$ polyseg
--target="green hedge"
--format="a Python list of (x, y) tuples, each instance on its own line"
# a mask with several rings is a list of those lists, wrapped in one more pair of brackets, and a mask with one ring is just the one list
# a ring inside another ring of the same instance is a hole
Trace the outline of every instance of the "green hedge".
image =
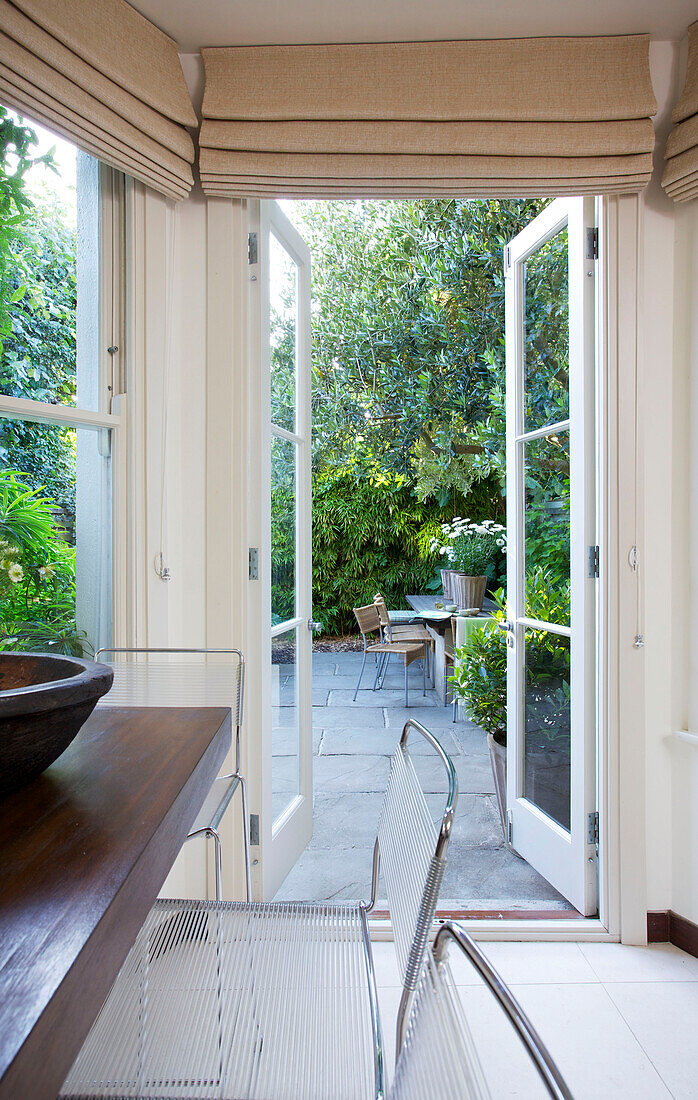
[[(452, 508), (444, 509), (432, 502), (424, 504), (415, 499), (412, 489), (395, 479), (380, 482), (323, 472), (313, 476), (313, 617), (322, 622), (324, 634), (354, 633), (356, 626), (352, 608), (370, 602), (379, 588), (391, 608), (405, 607), (406, 594), (438, 588), (438, 561), (428, 550), (429, 539), (442, 521), (453, 518), (454, 510), (473, 519), (502, 517), (503, 505), (496, 480), (479, 482), (465, 498), (456, 499)], [(273, 547), (272, 600), (276, 620), (292, 616), (292, 527), (289, 523), (289, 487), (279, 486), (272, 492), (272, 543)]]

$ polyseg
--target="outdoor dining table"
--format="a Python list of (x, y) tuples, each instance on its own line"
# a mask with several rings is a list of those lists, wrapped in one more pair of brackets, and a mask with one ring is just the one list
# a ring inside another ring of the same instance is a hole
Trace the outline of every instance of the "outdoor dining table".
[(491, 611), (495, 609), (492, 601), (485, 599), (482, 612), (475, 616), (458, 615), (435, 607), (435, 603), (443, 597), (426, 594), (414, 594), (406, 597), (408, 603), (415, 613), (413, 620), (423, 622), (434, 641), (434, 685), (437, 696), (445, 704), (445, 686), (446, 652), (447, 643), (457, 649), (464, 645), (474, 630), (492, 619)]

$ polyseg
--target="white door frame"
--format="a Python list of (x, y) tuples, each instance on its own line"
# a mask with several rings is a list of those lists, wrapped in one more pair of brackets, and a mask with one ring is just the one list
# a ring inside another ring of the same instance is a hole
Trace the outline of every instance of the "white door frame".
[[(257, 633), (247, 690), (258, 695), (257, 713), (260, 721), (255, 742), (248, 737), (248, 757), (258, 784), (257, 797), (251, 801), (259, 807), (259, 844), (254, 849), (253, 892), (256, 898), (270, 900), (312, 837), (312, 696), (311, 673), (312, 649), (312, 576), (310, 456), (310, 255), (305, 243), (275, 202), (248, 200), (248, 232), (257, 234), (256, 263), (250, 263), (249, 294), (249, 441), (247, 496), (251, 530), (256, 528), (259, 578), (249, 587), (248, 639)], [(299, 278), (298, 295), (296, 432), (289, 432), (270, 423), (269, 335), (269, 236), (271, 232), (298, 264)], [(297, 601), (295, 617), (278, 626), (271, 627), (270, 453), (272, 435), (297, 445), (296, 492), (296, 577)], [(272, 637), (296, 628), (297, 705), (299, 725), (299, 793), (274, 822), (272, 807), (272, 702), (268, 680)]]
[[(628, 624), (635, 621), (639, 577), (627, 565), (627, 550), (635, 544), (642, 554), (641, 533), (634, 501), (624, 488), (628, 477), (643, 457), (635, 436), (635, 414), (626, 396), (636, 388), (638, 369), (637, 326), (642, 304), (640, 275), (643, 199), (635, 196), (597, 198), (600, 255), (597, 280), (597, 467), (599, 482), (598, 536), (602, 566), (598, 590), (599, 732), (598, 799), (602, 810), (599, 851), (599, 920), (471, 920), (467, 927), (479, 938), (497, 940), (619, 940), (629, 943), (646, 943), (645, 804), (644, 740), (644, 662), (642, 650), (633, 649)], [(241, 263), (246, 202), (208, 199), (209, 223), (212, 210), (232, 222), (239, 212), (242, 226), (239, 236), (221, 234), (216, 223), (209, 227), (208, 247), (213, 299), (209, 304), (209, 320), (215, 330), (230, 329), (223, 361), (213, 356), (222, 373), (234, 382), (235, 394), (229, 408), (236, 416), (250, 383), (245, 326), (249, 319), (245, 296), (252, 269)], [(253, 435), (235, 467), (234, 499), (250, 500), (257, 435)], [(259, 703), (248, 680), (245, 746), (256, 736)], [(255, 668), (259, 637), (254, 614), (249, 616), (246, 634), (249, 671)], [(239, 553), (247, 556), (247, 545), (259, 545), (259, 514), (248, 509), (249, 534)], [(391, 936), (385, 921), (372, 922), (372, 936)], [(220, 270), (231, 270), (231, 285), (218, 294)], [(214, 403), (220, 396), (220, 380), (214, 377), (209, 399)], [(248, 605), (257, 582), (245, 583)], [(258, 781), (252, 760), (248, 770), (253, 787)]]
[[(508, 739), (507, 814), (513, 847), (585, 915), (597, 913), (595, 840), (588, 840), (587, 817), (596, 809), (596, 579), (588, 577), (586, 548), (596, 544), (595, 506), (596, 498), (594, 425), (595, 363), (595, 257), (587, 257), (587, 231), (596, 224), (593, 198), (560, 198), (551, 203), (506, 246), (507, 478), (508, 578)], [(570, 511), (570, 579), (572, 594), (570, 626), (546, 624), (546, 632), (569, 638), (571, 650), (570, 830), (563, 828), (524, 795), (525, 728), (524, 697), (525, 628), (537, 626), (527, 615), (524, 590), (525, 500), (523, 449), (527, 442), (549, 435), (554, 428), (568, 433), (572, 492)], [(531, 256), (566, 227), (568, 234), (569, 364), (568, 419), (531, 430), (524, 424), (526, 263)]]

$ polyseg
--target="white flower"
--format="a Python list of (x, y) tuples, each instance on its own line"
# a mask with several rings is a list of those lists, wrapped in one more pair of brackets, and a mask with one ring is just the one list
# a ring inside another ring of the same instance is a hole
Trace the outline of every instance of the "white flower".
[(22, 581), (24, 574), (21, 566), (17, 563), (12, 563), (8, 569), (8, 577), (13, 584), (17, 584)]
[(439, 551), (440, 555), (442, 555), (442, 556), (448, 552), (448, 548), (446, 547), (441, 547)]
[(497, 546), (500, 547), (504, 547), (505, 545), (505, 540), (501, 538), (497, 540)]

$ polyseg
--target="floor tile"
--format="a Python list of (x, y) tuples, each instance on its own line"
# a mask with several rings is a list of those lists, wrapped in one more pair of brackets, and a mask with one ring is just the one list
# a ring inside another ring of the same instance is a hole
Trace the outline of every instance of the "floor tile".
[(698, 1094), (698, 1044), (696, 1032), (698, 1017), (698, 982), (647, 982), (628, 982), (607, 985), (607, 992), (660, 1075), (664, 1083), (677, 1100), (693, 1100)]
[[(582, 954), (577, 943), (565, 942), (493, 942), (480, 942), (479, 946), (505, 982), (510, 985), (587, 983), (598, 984), (598, 979)], [(481, 984), (481, 980), (472, 965), (454, 945), (449, 950), (449, 960), (455, 981), (459, 984), (476, 985)]]
[(580, 948), (601, 982), (698, 981), (698, 960), (669, 944), (654, 944), (647, 947), (638, 947), (609, 943), (582, 943)]
[(660, 1100), (671, 1096), (654, 1067), (604, 988), (598, 984), (571, 984), (539, 985), (531, 984), (512, 987), (514, 992), (547, 1046), (577, 1100)]
[(371, 944), (377, 987), (402, 987), (394, 942), (378, 941)]

